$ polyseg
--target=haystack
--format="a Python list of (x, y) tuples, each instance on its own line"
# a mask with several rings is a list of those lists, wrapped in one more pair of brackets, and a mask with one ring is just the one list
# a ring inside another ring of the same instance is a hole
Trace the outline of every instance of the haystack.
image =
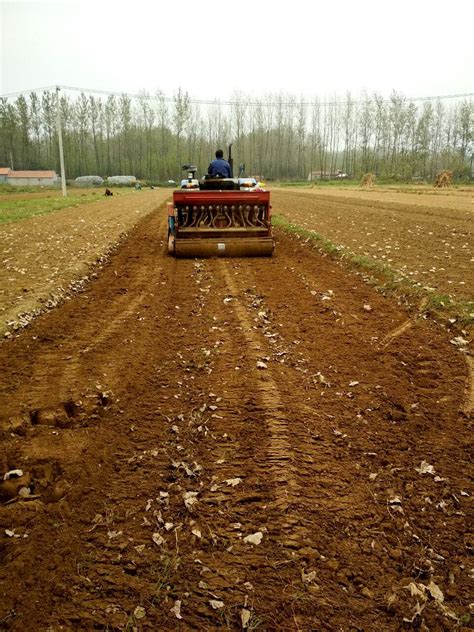
[(453, 175), (453, 170), (443, 170), (438, 173), (433, 187), (438, 188), (449, 187), (452, 185)]
[(370, 173), (366, 173), (363, 177), (361, 184), (361, 186), (372, 186), (374, 182), (375, 178), (374, 174)]

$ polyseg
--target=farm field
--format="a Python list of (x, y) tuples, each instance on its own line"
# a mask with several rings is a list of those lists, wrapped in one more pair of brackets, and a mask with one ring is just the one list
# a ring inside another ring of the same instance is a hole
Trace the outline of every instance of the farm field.
[[(0, 220), (3, 208), (13, 199), (17, 204), (25, 200), (29, 205), (25, 212), (30, 213), (42, 210), (45, 214), (19, 221), (0, 223), (0, 250), (3, 265), (0, 269), (0, 335), (28, 322), (30, 314), (49, 306), (53, 306), (64, 297), (71, 283), (78, 289), (93, 271), (92, 266), (114, 248), (126, 232), (143, 216), (158, 206), (169, 194), (168, 190), (135, 192), (125, 190), (115, 191), (115, 197), (105, 199), (99, 192), (97, 201), (90, 202), (96, 192), (73, 189), (69, 193), (74, 200), (74, 206), (48, 213), (48, 206), (42, 207), (41, 202), (48, 202), (50, 207), (57, 202), (64, 203), (60, 192), (26, 193), (0, 197)], [(89, 203), (80, 203), (82, 195)], [(37, 201), (38, 207), (30, 206)]]
[[(2, 472), (22, 471), (0, 484), (0, 623), (4, 630), (80, 629), (139, 630), (399, 630), (409, 626), (430, 630), (468, 629), (474, 615), (470, 612), (472, 487), (471, 454), (472, 385), (465, 354), (452, 341), (455, 334), (406, 310), (304, 240), (278, 229), (275, 257), (268, 259), (175, 260), (166, 255), (166, 189), (97, 202), (1, 226), (0, 249), (21, 272), (2, 278), (4, 317), (27, 309), (26, 293), (43, 299), (87, 273), (92, 262), (109, 253), (100, 271), (59, 306), (31, 322), (25, 330), (0, 344), (0, 420)], [(469, 299), (469, 260), (461, 244), (473, 244), (469, 231), (469, 194), (453, 206), (419, 204), (418, 196), (383, 198), (385, 194), (274, 189), (273, 212), (357, 251), (386, 256), (430, 283), (448, 278), (454, 296)], [(416, 243), (421, 255), (442, 257), (443, 275), (422, 275), (428, 262), (411, 255)], [(441, 252), (434, 246), (448, 239), (458, 247)], [(426, 227), (434, 237), (419, 247)], [(408, 232), (415, 213), (417, 237)]]
[(439, 191), (423, 189), (408, 189), (404, 191), (381, 188), (366, 190), (348, 188), (332, 189), (326, 187), (310, 189), (275, 189), (273, 198), (274, 212), (309, 230), (314, 230), (337, 245), (341, 245), (358, 255), (363, 255), (388, 266), (405, 278), (437, 293), (450, 295), (456, 300), (472, 300), (474, 293), (474, 189)]

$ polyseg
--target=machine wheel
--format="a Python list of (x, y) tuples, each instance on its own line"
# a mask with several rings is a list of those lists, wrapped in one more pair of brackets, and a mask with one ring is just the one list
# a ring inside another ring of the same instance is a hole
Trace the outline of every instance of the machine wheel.
[(168, 233), (168, 254), (173, 255), (174, 257), (175, 251), (175, 238), (172, 232), (170, 230)]

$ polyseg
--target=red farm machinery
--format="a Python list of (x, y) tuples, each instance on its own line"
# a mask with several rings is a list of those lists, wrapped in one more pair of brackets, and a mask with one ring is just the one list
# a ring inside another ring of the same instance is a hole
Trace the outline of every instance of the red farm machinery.
[[(168, 204), (168, 252), (179, 258), (266, 256), (271, 256), (274, 249), (274, 242), (271, 224), (270, 192), (263, 189), (255, 179), (247, 178), (213, 178), (206, 176), (200, 180), (195, 179), (196, 167), (185, 165), (188, 177), (181, 182), (181, 189), (173, 191), (173, 202)], [(229, 161), (232, 169), (232, 161), (229, 155)]]

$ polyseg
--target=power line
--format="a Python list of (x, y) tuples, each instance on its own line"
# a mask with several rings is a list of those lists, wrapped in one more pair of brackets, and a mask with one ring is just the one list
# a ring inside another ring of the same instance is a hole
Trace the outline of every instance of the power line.
[[(114, 96), (118, 97), (125, 96), (131, 99), (160, 100), (166, 102), (175, 102), (175, 97), (152, 95), (145, 93), (132, 93), (111, 91), (96, 89), (82, 88), (73, 86), (59, 85), (55, 85), (15, 92), (0, 95), (0, 98), (8, 98), (25, 95), (38, 92), (42, 92), (54, 90), (58, 88), (65, 91), (69, 91), (107, 96)], [(197, 99), (189, 98), (189, 102), (193, 104), (215, 106), (230, 106), (241, 105), (253, 107), (261, 106), (266, 107), (275, 105), (275, 100), (267, 101), (266, 102), (257, 100), (239, 102), (235, 100), (217, 100)], [(301, 106), (306, 107), (313, 107), (316, 105), (324, 107), (342, 105), (349, 102), (347, 98), (345, 100), (325, 101), (296, 101), (286, 102), (276, 101), (278, 105), (289, 107)], [(436, 101), (450, 99), (472, 98), (474, 93), (461, 93), (459, 94), (442, 95), (418, 97), (407, 97), (400, 95), (405, 101), (410, 102)], [(350, 100), (351, 105), (361, 105), (366, 102), (363, 100), (354, 100)], [(382, 103), (389, 103), (392, 101), (391, 97), (378, 100)]]
[(27, 94), (29, 94), (35, 92), (40, 92), (44, 91), (55, 90), (57, 86), (44, 86), (46, 87), (35, 88), (27, 90), (15, 92), (8, 93), (0, 95), (0, 98), (10, 98), (16, 96), (21, 96)]

